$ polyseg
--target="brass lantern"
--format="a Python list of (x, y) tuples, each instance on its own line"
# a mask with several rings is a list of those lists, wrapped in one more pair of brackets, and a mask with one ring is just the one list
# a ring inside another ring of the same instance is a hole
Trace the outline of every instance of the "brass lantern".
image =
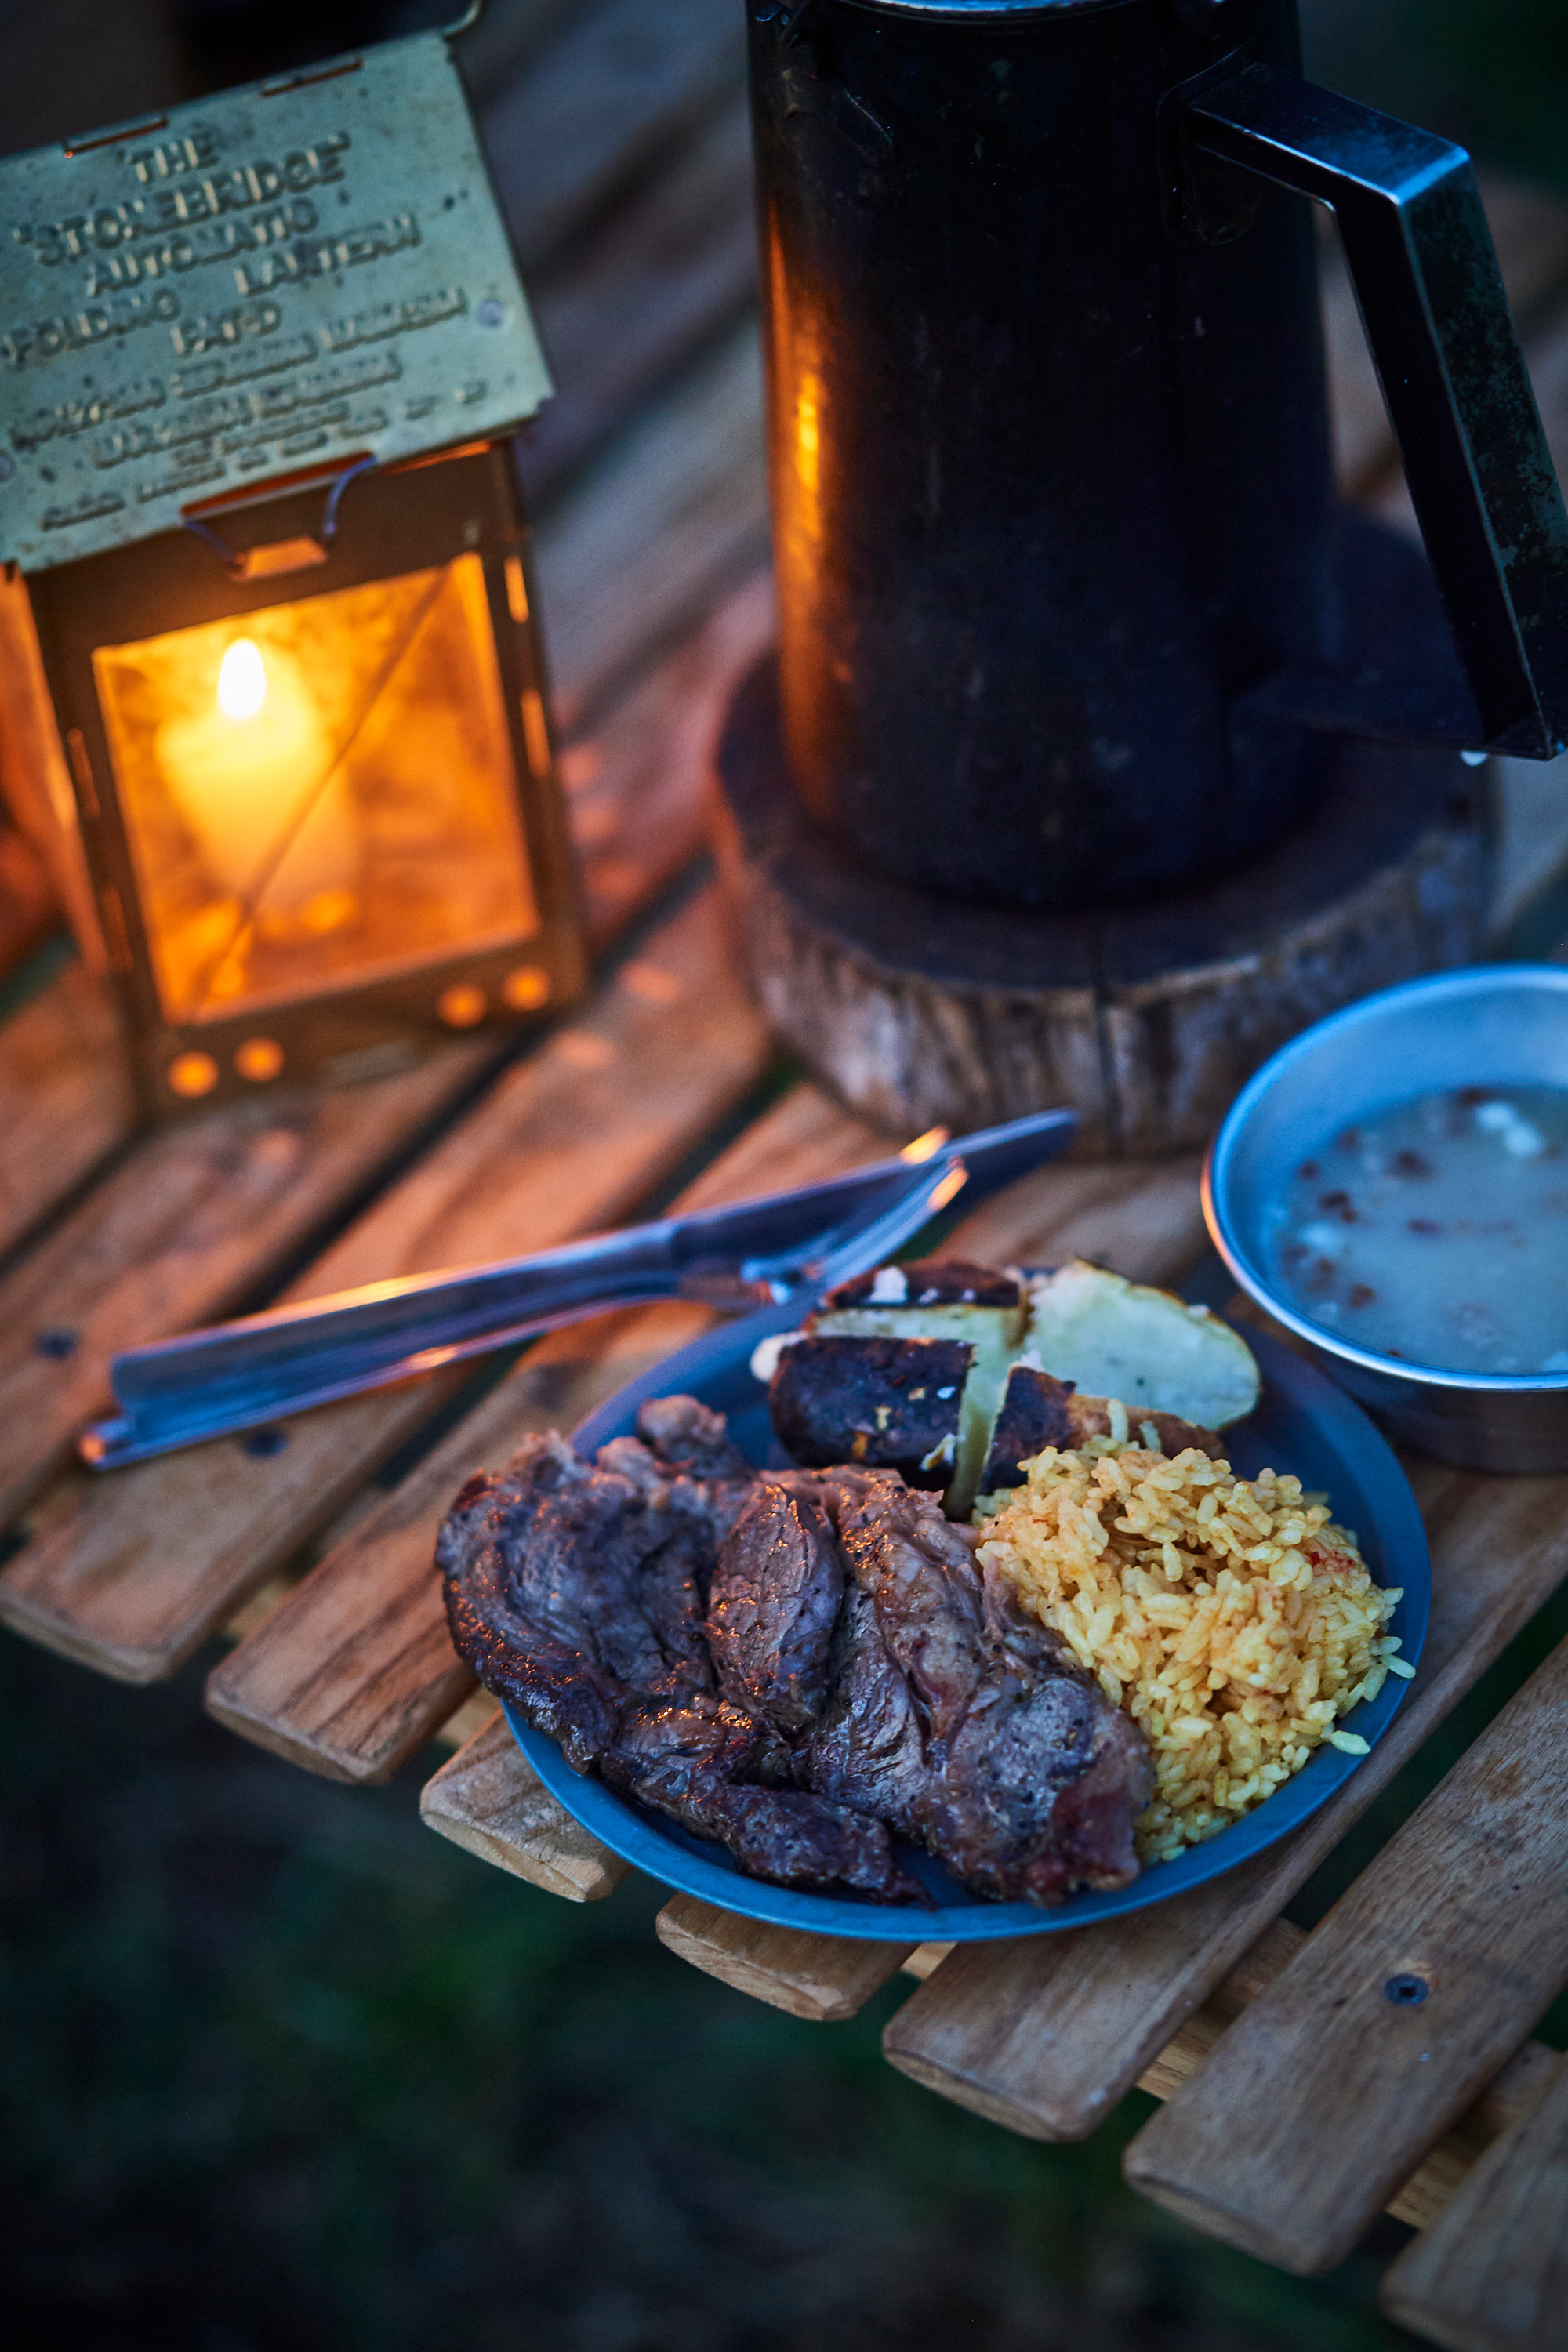
[(549, 394), (548, 377), (446, 37), (434, 34), (0, 163), (0, 520), (13, 688), (31, 664), (58, 730), (37, 729), (38, 785), (29, 829), (46, 832), (85, 950), (114, 981), (146, 1108), (161, 1114), (292, 1078), (387, 1070), (437, 1036), (556, 1010), (581, 988), (584, 965), (576, 886), (553, 766), (526, 540), (508, 439)]

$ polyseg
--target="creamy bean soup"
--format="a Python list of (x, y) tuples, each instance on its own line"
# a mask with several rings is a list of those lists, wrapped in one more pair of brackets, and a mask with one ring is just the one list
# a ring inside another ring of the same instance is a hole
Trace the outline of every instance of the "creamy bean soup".
[(1469, 1087), (1405, 1100), (1334, 1135), (1301, 1161), (1278, 1219), (1275, 1244), (1283, 1289), (1299, 1311), (1321, 1328), (1377, 1353), (1436, 1369), (1497, 1374), (1568, 1372), (1568, 1088)]

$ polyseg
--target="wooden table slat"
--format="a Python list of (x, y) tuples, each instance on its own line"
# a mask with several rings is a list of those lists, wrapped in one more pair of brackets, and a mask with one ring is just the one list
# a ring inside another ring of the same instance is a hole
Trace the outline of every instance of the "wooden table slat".
[(567, 735), (577, 731), (622, 685), (667, 646), (698, 627), (717, 600), (766, 562), (769, 536), (764, 472), (761, 362), (756, 323), (749, 317), (679, 383), (644, 410), (540, 524), (536, 542), (542, 621), (550, 656), (557, 716)]
[(686, 1895), (674, 1895), (656, 1920), (659, 1940), (680, 1958), (727, 1985), (809, 2022), (847, 2021), (896, 1974), (917, 1948), (916, 1942), (891, 1944), (828, 1937), (773, 1927), (719, 1909)]
[(482, 1859), (564, 1899), (585, 1903), (608, 1897), (626, 1875), (630, 1866), (584, 1831), (549, 1792), (530, 1768), (498, 1708), (490, 1723), (475, 1734), (424, 1788), (420, 1801), (421, 1818), (435, 1831)]
[(1062, 1936), (960, 1953), (898, 2012), (884, 2038), (889, 2062), (928, 2087), (1012, 2129), (1045, 2139), (1078, 2139), (1095, 2128), (1280, 1912), (1294, 1893), (1568, 1573), (1568, 1536), (1562, 1480), (1491, 1478), (1411, 1463), (1434, 1553), (1434, 1613), (1418, 1678), (1391, 1727), (1337, 1798), (1294, 1838), (1206, 1886), (1120, 1922), (1115, 1937)]
[(104, 989), (72, 960), (0, 1025), (0, 1251), (10, 1252), (130, 1138), (134, 1123), (133, 1097), (112, 1008)]
[(734, 686), (773, 639), (773, 614), (771, 573), (762, 569), (748, 575), (717, 605), (700, 629), (681, 642), (603, 715), (590, 734), (566, 746), (558, 762), (582, 866), (591, 939), (598, 946), (618, 936), (639, 909), (689, 866), (705, 845), (709, 758)]
[(562, 26), (582, 16), (584, 0), (503, 0), (503, 5), (488, 5), (478, 24), (461, 36), (455, 51), (470, 104), (481, 111), (499, 99), (521, 79), (536, 68), (540, 55)]
[(740, 85), (744, 72), (743, 21), (726, 0), (663, 0), (653, 13), (639, 0), (601, 0), (563, 14), (556, 34), (530, 59), (528, 72), (506, 81), (481, 102), (480, 125), (494, 179), (525, 275), (578, 234), (631, 183), (679, 151), (709, 113)]
[(742, 91), (735, 96), (588, 240), (574, 247), (555, 269), (534, 273), (530, 282), (531, 302), (557, 389), (518, 447), (521, 470), (531, 502), (538, 504), (605, 441), (632, 407), (692, 360), (755, 299), (756, 247), (749, 115)]
[(1397, 2260), (1384, 2279), (1381, 2299), (1389, 2317), (1453, 2352), (1560, 2352), (1568, 2338), (1568, 2063), (1560, 2059), (1528, 2113), (1486, 2154), (1430, 2230)]
[[(145, 1137), (0, 1283), (0, 1526), (11, 1520), (60, 1465), (82, 1423), (109, 1405), (108, 1362), (112, 1352), (139, 1341), (220, 1318), (363, 1192), (416, 1133), (469, 1087), (497, 1047), (490, 1041), (450, 1047), (412, 1071), (353, 1087), (285, 1094)], [(59, 1332), (74, 1334), (73, 1353), (41, 1352), (39, 1338)]]
[[(732, 976), (726, 933), (710, 889), (665, 924), (591, 1010), (509, 1071), (478, 1105), (290, 1287), (293, 1298), (551, 1244), (624, 1218), (756, 1079), (770, 1050), (749, 999)], [(0, 1615), (16, 1629), (120, 1678), (143, 1682), (173, 1672), (253, 1588), (292, 1555), (452, 1393), (459, 1370), (290, 1419), (283, 1450), (260, 1460), (229, 1438), (92, 1479), (82, 1474), (75, 1499), (0, 1576)]]
[[(1388, 2199), (1387, 2212), (1417, 2229), (1428, 2228), (1467, 2179), (1480, 2154), (1533, 2105), (1558, 2067), (1558, 2054), (1539, 2042), (1530, 2042), (1516, 2053), (1454, 2126), (1435, 2144), (1417, 2168)], [(1192, 2017), (1141, 2078), (1139, 2088), (1163, 2100), (1170, 2100), (1206, 2067), (1228, 2026), (1293, 1962), (1308, 1941), (1306, 1931), (1279, 1919), (1224, 1979), (1205, 2006)]]
[[(1563, 1644), (1499, 1717), (1317, 1929), (1300, 1956), (1224, 2037), (1203, 2076), (1143, 2129), (1126, 2153), (1126, 2175), (1136, 2187), (1203, 2229), (1299, 2274), (1321, 2273), (1345, 2259), (1382, 2206), (1521, 2043), (1568, 1979), (1568, 1643)], [(1419, 2005), (1399, 2006), (1385, 1989), (1405, 1979), (1428, 1988)]]

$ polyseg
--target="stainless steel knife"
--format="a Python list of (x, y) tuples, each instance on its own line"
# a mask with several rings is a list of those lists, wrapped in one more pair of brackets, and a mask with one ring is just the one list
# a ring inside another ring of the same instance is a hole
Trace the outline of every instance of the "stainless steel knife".
[(656, 1221), (495, 1265), (389, 1281), (277, 1309), (125, 1351), (111, 1360), (110, 1375), (120, 1412), (82, 1432), (78, 1451), (91, 1467), (106, 1470), (215, 1437), (263, 1426), (290, 1413), (435, 1370), (618, 1306), (679, 1297), (738, 1315), (796, 1301), (803, 1315), (824, 1291), (882, 1263), (963, 1188), (967, 1207), (1026, 1173), (1062, 1149), (1077, 1123), (1073, 1112), (1058, 1109), (949, 1141), (938, 1131), (900, 1156), (828, 1181), (679, 1218)]

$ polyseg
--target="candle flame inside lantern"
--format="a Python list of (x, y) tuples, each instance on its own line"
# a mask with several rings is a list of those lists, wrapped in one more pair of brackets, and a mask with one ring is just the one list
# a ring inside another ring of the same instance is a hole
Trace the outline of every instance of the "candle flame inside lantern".
[(249, 638), (239, 638), (227, 648), (221, 661), (217, 687), (218, 708), (226, 718), (237, 723), (251, 719), (259, 713), (267, 698), (268, 684), (265, 663), (258, 646)]
[(226, 646), (218, 667), (216, 701), (164, 722), (157, 736), (157, 756), (173, 797), (192, 833), (211, 881), (227, 902), (216, 919), (233, 933), (230, 949), (202, 982), (205, 993), (220, 999), (241, 992), (253, 943), (249, 929), (235, 929), (237, 919), (266, 941), (320, 938), (356, 919), (361, 845), (355, 808), (346, 780), (333, 761), (330, 736), (302, 667), (291, 654), (274, 646), (265, 658), (258, 642), (246, 635)]
[[(236, 1051), (268, 1039), (296, 1066), (286, 1014), (261, 1007), (300, 1007), (318, 991), (388, 980), (405, 992), (423, 969), (437, 972), (426, 1017), (448, 1026), (435, 1000), (449, 985), (481, 985), (444, 969), (456, 956), (518, 954), (541, 929), (516, 796), (512, 748), (484, 564), (471, 552), (447, 567), (259, 607), (125, 646), (97, 647), (92, 657), (162, 1010), (168, 1024), (247, 1018), (208, 1058), (258, 1085), (271, 1074), (234, 1061)], [(518, 982), (501, 1000), (487, 969), (480, 990), (513, 1010), (535, 1012), (552, 998), (552, 973), (531, 958), (499, 966)], [(542, 705), (531, 688), (521, 713), (530, 755), (545, 776), (550, 754)], [(518, 606), (526, 614), (526, 583), (518, 569)]]

